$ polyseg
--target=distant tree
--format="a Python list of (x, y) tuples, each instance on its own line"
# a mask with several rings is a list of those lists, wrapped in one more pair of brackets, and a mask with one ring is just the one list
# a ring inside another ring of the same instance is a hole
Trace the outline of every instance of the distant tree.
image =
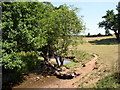
[(105, 19), (101, 22), (99, 22), (99, 27), (103, 28), (104, 26), (105, 30), (110, 30), (114, 31), (115, 35), (118, 41), (119, 37), (118, 26), (118, 14), (115, 14), (113, 10), (108, 10), (107, 12), (106, 10), (106, 15), (101, 18), (103, 18)]
[(97, 36), (101, 36), (103, 34), (99, 33), (98, 32)]
[(88, 33), (88, 36), (90, 36), (90, 33)]

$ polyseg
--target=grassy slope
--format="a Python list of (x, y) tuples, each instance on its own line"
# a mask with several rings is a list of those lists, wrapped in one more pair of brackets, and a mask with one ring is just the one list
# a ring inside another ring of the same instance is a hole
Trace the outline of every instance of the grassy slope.
[(77, 67), (79, 67), (86, 63), (90, 60), (92, 59), (90, 58), (93, 58), (90, 54), (86, 53), (87, 52), (76, 50), (78, 51), (74, 51), (74, 54), (69, 55), (72, 56), (72, 55), (76, 57), (70, 61), (73, 61), (64, 65), (64, 66), (68, 68), (72, 71), (75, 71)]
[[(118, 45), (115, 41), (116, 44), (110, 44), (109, 39), (108, 42), (109, 43), (108, 45), (106, 40), (104, 45), (103, 40), (101, 43), (98, 41), (100, 44), (94, 43), (85, 43), (81, 45), (81, 43), (78, 47), (78, 49), (81, 50), (92, 53), (95, 53), (99, 55), (100, 57), (99, 61), (97, 62), (101, 62), (110, 65), (108, 66), (112, 66), (118, 58)], [(83, 39), (88, 42), (90, 41), (101, 40), (105, 39), (104, 40), (108, 38), (115, 38), (112, 36), (108, 36), (110, 37), (92, 37), (88, 38), (88, 37)]]
[[(83, 50), (87, 52), (94, 53), (98, 54), (100, 57), (98, 61), (98, 62), (103, 63), (109, 65), (107, 66), (112, 68), (109, 68), (113, 70), (113, 66), (118, 59), (118, 44), (114, 38), (115, 38), (114, 36), (110, 36), (108, 37), (86, 37), (83, 39), (87, 42), (83, 44), (78, 46), (79, 51), (80, 50)], [(109, 88), (113, 88), (117, 87), (114, 82), (115, 82), (113, 75), (109, 75), (111, 76), (108, 76), (99, 81), (96, 85), (95, 83), (95, 87), (93, 84), (93, 87), (98, 88), (103, 88), (107, 87)]]

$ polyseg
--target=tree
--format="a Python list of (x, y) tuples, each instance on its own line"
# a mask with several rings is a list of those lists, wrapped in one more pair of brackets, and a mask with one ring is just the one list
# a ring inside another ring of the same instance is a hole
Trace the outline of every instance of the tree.
[[(15, 69), (17, 70), (27, 66), (29, 67), (33, 65), (38, 61), (36, 60), (35, 60), (40, 52), (43, 57), (44, 57), (45, 62), (49, 64), (49, 61), (48, 56), (52, 55), (53, 56), (57, 57), (59, 56), (60, 57), (61, 65), (63, 64), (63, 58), (66, 53), (67, 53), (68, 49), (68, 47), (71, 43), (72, 42), (70, 36), (71, 38), (72, 34), (77, 34), (81, 32), (82, 29), (83, 31), (85, 26), (84, 26), (81, 18), (79, 19), (76, 14), (75, 12), (76, 8), (72, 9), (70, 9), (70, 7), (66, 5), (62, 5), (58, 8), (53, 6), (50, 2), (3, 2), (2, 5), (2, 30), (3, 38), (2, 43), (3, 51), (2, 49), (3, 55), (2, 64), (4, 69)], [(56, 57), (56, 62), (58, 62), (58, 60)]]
[(97, 36), (101, 36), (103, 34), (99, 33), (98, 32)]
[[(46, 61), (48, 61), (47, 56), (47, 55), (51, 55), (57, 57), (60, 57), (60, 60), (61, 64), (59, 65), (58, 63), (58, 66), (60, 66), (62, 65), (64, 60), (63, 59), (63, 58), (66, 54), (68, 50), (68, 47), (71, 43), (72, 42), (70, 36), (71, 38), (71, 35), (80, 33), (82, 29), (83, 31), (85, 27), (83, 24), (82, 20), (78, 18), (75, 12), (75, 10), (76, 8), (70, 10), (69, 7), (70, 6), (65, 5), (61, 5), (57, 8), (54, 8), (53, 10), (48, 13), (47, 11), (47, 14), (46, 21), (44, 21), (44, 25), (42, 26), (48, 30), (47, 35), (48, 35), (47, 42), (48, 44), (42, 48), (43, 53), (43, 57), (45, 57)], [(56, 57), (56, 63), (57, 62), (59, 62), (57, 59)]]
[[(37, 49), (42, 47), (42, 46), (46, 45), (46, 35), (45, 33), (46, 31), (40, 28), (39, 22), (41, 19), (43, 15), (44, 9), (45, 8), (43, 4), (42, 3), (34, 2), (3, 2), (2, 5), (2, 46), (3, 58), (2, 60), (3, 68), (8, 69), (21, 69), (22, 65), (22, 64), (27, 63), (27, 61), (23, 61), (22, 56), (18, 56), (17, 53), (24, 51), (26, 55), (28, 53), (26, 52), (31, 52), (32, 55), (34, 51), (37, 55)], [(31, 61), (32, 63), (32, 60)]]
[(105, 30), (110, 30), (114, 31), (115, 35), (118, 41), (119, 37), (118, 26), (118, 14), (115, 14), (113, 10), (109, 10), (105, 13), (107, 14), (101, 18), (103, 18), (105, 19), (101, 22), (99, 22), (99, 27), (102, 27), (103, 28), (104, 26)]
[(90, 34), (89, 32), (87, 36), (90, 36)]
[(110, 31), (108, 29), (106, 30), (105, 31), (105, 35), (110, 35)]

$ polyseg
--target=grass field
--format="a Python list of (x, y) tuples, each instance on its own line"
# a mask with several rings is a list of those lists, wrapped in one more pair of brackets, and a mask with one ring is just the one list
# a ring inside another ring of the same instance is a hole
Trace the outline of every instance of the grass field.
[[(115, 66), (117, 61), (118, 61), (119, 51), (118, 52), (119, 45), (117, 41), (115, 40), (115, 36), (109, 36), (105, 37), (85, 37), (83, 38), (84, 42), (83, 44), (79, 44), (77, 47), (78, 50), (80, 50), (90, 53), (94, 53), (99, 55), (99, 58), (97, 62), (100, 63), (106, 64), (107, 66), (107, 68), (109, 68), (112, 74), (114, 74), (113, 71), (113, 70), (117, 71), (116, 70)], [(118, 86), (114, 83), (112, 82), (115, 82), (114, 76), (115, 75), (110, 75), (102, 79), (98, 82), (95, 84), (88, 86), (86, 87), (88, 88), (92, 87), (93, 88), (117, 88)]]
[[(97, 61), (100, 65), (101, 64), (105, 65), (105, 68), (103, 65), (103, 67), (100, 71), (102, 72), (97, 71), (96, 73), (91, 73), (93, 74), (88, 73), (88, 75), (92, 75), (87, 77), (89, 78), (85, 81), (79, 82), (79, 87), (80, 89), (82, 85), (83, 88), (118, 88), (120, 85), (116, 82), (120, 82), (116, 80), (115, 72), (117, 71), (116, 64), (117, 62), (118, 64), (118, 57), (120, 52), (118, 50), (119, 46), (118, 42), (115, 37), (116, 36), (105, 36), (103, 37), (81, 37), (83, 38), (79, 37), (73, 37), (73, 38), (76, 42), (77, 46), (72, 46), (69, 48), (79, 52), (76, 53), (75, 51), (73, 55), (78, 58), (76, 59), (79, 60), (83, 63), (87, 61), (87, 63), (90, 59), (91, 61), (90, 56), (86, 59), (83, 59), (84, 58), (86, 58), (86, 56), (84, 57), (83, 52), (88, 53), (89, 55), (89, 53), (93, 54), (97, 54), (99, 57)], [(102, 78), (96, 83), (91, 84), (93, 85), (88, 84), (87, 86), (84, 86), (85, 82), (90, 82), (91, 79), (95, 77), (96, 77), (99, 76)], [(72, 63), (68, 63), (66, 66), (73, 70), (73, 72), (76, 67), (77, 66), (81, 66), (80, 62), (76, 62)], [(105, 76), (105, 73), (101, 71), (103, 71), (106, 70), (110, 72), (110, 75)], [(82, 58), (82, 59), (82, 61), (79, 59)], [(82, 40), (84, 41), (81, 41)], [(83, 53), (80, 53), (81, 52)]]
[(100, 57), (98, 62), (104, 63), (111, 67), (118, 59), (118, 44), (116, 40), (115, 41), (115, 36), (109, 36), (107, 37), (85, 37), (84, 40), (86, 43), (80, 44), (78, 45), (78, 49), (84, 51), (91, 53), (94, 53), (99, 55), (99, 57)]

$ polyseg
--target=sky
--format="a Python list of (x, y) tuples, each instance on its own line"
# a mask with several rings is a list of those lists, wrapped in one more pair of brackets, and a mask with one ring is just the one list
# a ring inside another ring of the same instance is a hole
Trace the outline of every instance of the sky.
[[(103, 16), (105, 15), (107, 10), (111, 10), (113, 9), (115, 13), (117, 13), (116, 8), (117, 5), (119, 0), (102, 0), (104, 1), (100, 0), (58, 0), (60, 1), (56, 0), (49, 0), (47, 1), (51, 2), (54, 6), (59, 7), (57, 6), (65, 4), (70, 5), (75, 5), (73, 6), (79, 8), (79, 12), (77, 13), (78, 17), (83, 16), (83, 21), (87, 29), (81, 34), (87, 35), (89, 32), (91, 35), (101, 33), (101, 34), (105, 34), (105, 30), (102, 28), (98, 28), (98, 23), (102, 21), (103, 20), (102, 17)], [(113, 33), (112, 31), (111, 33)]]

